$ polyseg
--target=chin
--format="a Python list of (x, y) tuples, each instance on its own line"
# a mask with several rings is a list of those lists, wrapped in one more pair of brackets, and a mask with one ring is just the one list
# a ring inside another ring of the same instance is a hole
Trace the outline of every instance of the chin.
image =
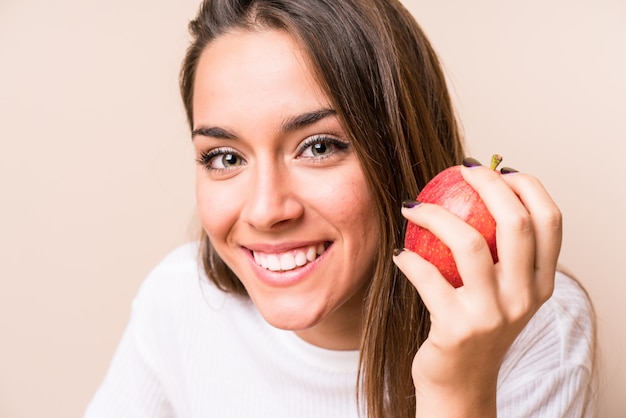
[(329, 315), (324, 312), (314, 309), (304, 304), (295, 303), (287, 306), (276, 303), (270, 303), (271, 307), (267, 308), (262, 305), (257, 306), (263, 317), (268, 323), (276, 328), (293, 331), (301, 331), (309, 329), (319, 324)]

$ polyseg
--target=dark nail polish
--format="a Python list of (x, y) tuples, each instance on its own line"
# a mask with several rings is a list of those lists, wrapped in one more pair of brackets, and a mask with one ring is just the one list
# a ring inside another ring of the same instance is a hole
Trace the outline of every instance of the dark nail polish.
[(423, 203), (416, 200), (405, 200), (404, 202), (403, 200), (402, 206), (405, 208), (413, 208), (418, 206), (422, 204)]
[(404, 248), (394, 248), (393, 251), (393, 256), (397, 256), (403, 252), (404, 250)]
[(462, 164), (463, 166), (468, 167), (475, 167), (482, 166), (482, 164), (477, 160), (471, 157), (466, 157), (468, 158), (463, 159)]
[(500, 170), (501, 174), (505, 174), (518, 173), (519, 171), (515, 169), (508, 167), (502, 167)]

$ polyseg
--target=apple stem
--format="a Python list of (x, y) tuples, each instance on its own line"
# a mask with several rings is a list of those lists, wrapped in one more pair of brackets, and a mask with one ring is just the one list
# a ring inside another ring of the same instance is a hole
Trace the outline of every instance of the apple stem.
[(500, 154), (493, 154), (491, 159), (491, 163), (490, 168), (495, 171), (500, 164), (502, 162), (503, 158)]

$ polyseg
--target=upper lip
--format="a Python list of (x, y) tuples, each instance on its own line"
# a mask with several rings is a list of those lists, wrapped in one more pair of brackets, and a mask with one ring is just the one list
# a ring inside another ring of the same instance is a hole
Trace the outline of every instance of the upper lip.
[(258, 252), (270, 254), (281, 253), (309, 247), (318, 245), (321, 243), (327, 244), (330, 241), (324, 240), (314, 240), (310, 241), (296, 241), (276, 243), (255, 243), (243, 245), (241, 246), (253, 252)]

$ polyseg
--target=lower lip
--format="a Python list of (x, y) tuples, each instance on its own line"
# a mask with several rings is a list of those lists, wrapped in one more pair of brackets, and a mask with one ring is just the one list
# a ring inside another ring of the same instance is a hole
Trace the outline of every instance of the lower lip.
[(305, 280), (319, 265), (326, 257), (332, 245), (331, 245), (320, 255), (312, 262), (310, 262), (303, 266), (292, 270), (284, 271), (272, 271), (264, 268), (256, 263), (251, 253), (250, 256), (252, 267), (255, 274), (263, 283), (275, 287), (283, 287), (292, 286)]

